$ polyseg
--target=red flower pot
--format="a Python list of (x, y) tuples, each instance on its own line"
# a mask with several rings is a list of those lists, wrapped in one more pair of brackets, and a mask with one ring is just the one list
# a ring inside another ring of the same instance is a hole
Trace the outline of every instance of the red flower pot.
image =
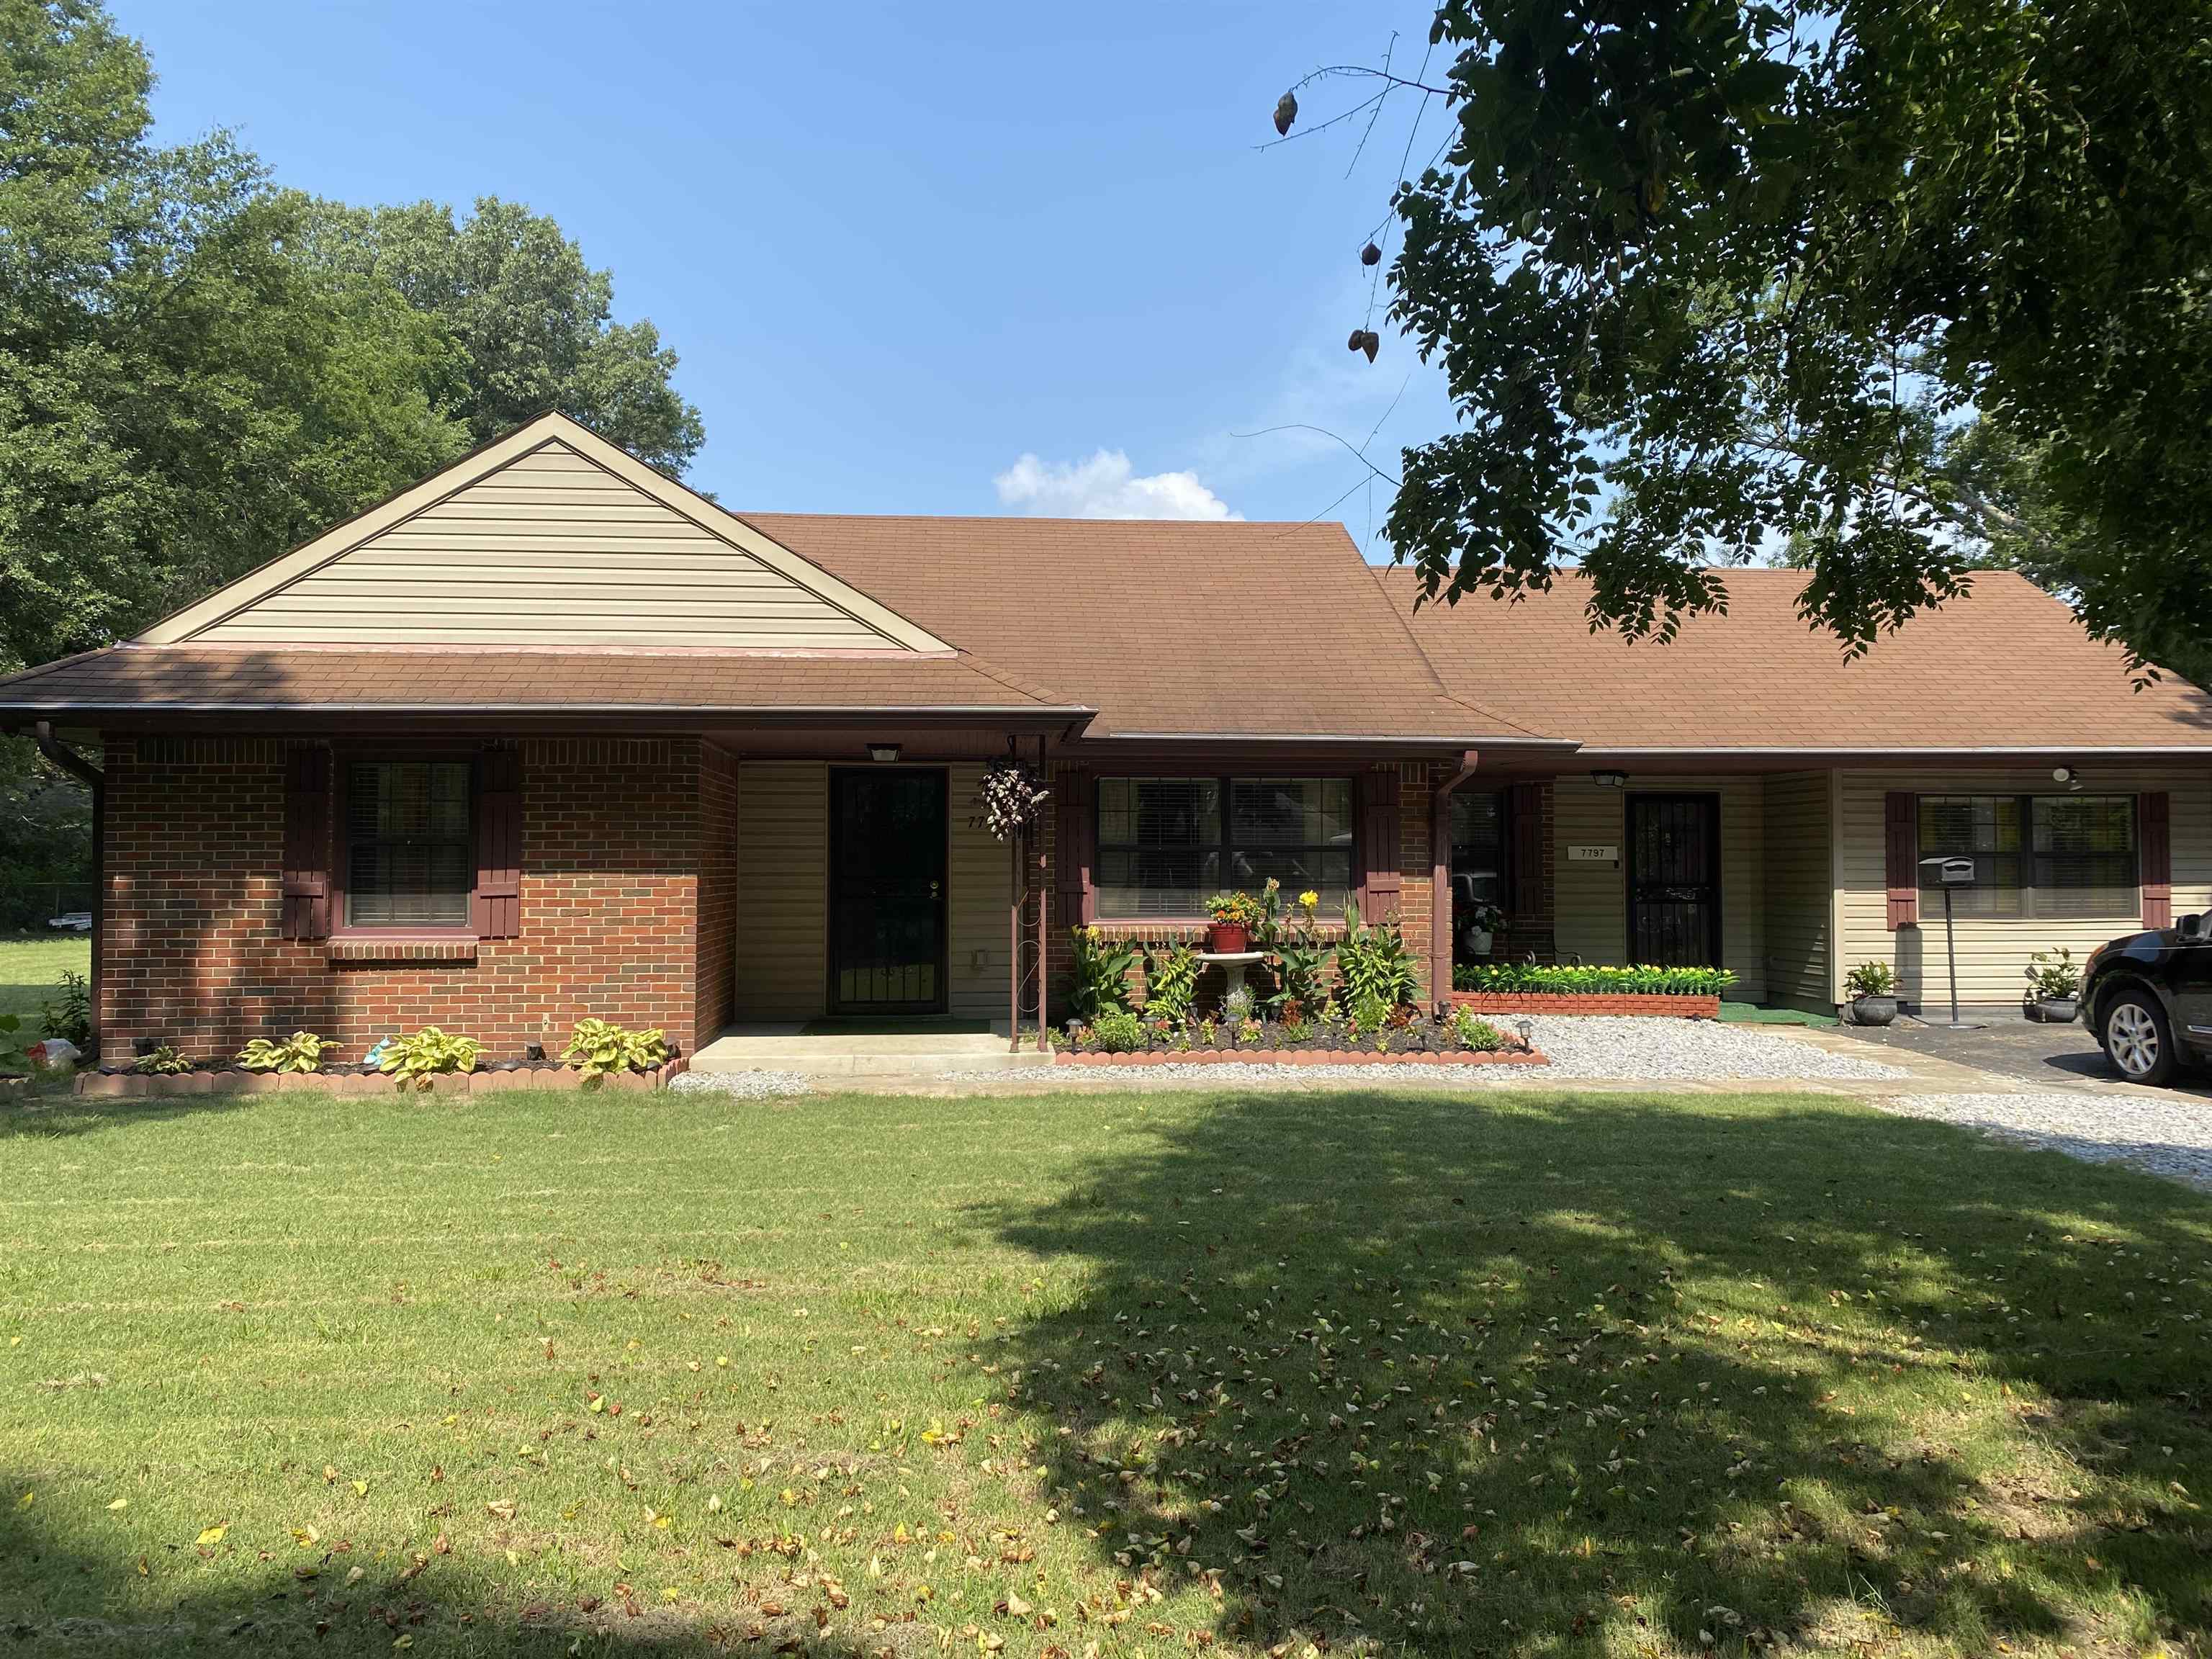
[(1249, 947), (1249, 932), (1245, 924), (1232, 922), (1212, 922), (1208, 930), (1208, 950), (1211, 954), (1222, 955), (1243, 953)]

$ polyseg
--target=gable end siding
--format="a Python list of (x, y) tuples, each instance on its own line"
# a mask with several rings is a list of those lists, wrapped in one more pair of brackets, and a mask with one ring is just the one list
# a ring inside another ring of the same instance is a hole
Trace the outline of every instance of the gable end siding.
[(905, 649), (899, 641), (557, 441), (549, 441), (198, 632), (197, 640), (225, 643), (614, 645), (784, 649)]

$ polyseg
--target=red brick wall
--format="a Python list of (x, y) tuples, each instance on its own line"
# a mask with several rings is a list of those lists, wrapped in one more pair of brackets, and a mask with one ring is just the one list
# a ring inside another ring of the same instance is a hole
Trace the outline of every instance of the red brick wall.
[(226, 1058), (251, 1036), (307, 1028), (338, 1042), (341, 1059), (356, 1059), (379, 1036), (431, 1023), (477, 1039), (489, 1059), (516, 1057), (534, 1040), (556, 1053), (575, 1019), (591, 1014), (635, 1027), (659, 1026), (687, 1051), (696, 1045), (694, 994), (703, 945), (697, 923), (702, 835), (709, 811), (696, 739), (533, 738), (523, 740), (523, 861), (519, 937), (478, 940), (473, 961), (333, 963), (328, 943), (278, 937), (286, 741), (270, 738), (110, 738), (108, 751), (102, 1022), (107, 1057), (127, 1058), (135, 1038), (159, 1037), (197, 1059)]
[(701, 850), (697, 906), (696, 1042), (707, 1042), (733, 1018), (738, 884), (737, 850), (738, 763), (736, 756), (709, 744), (702, 748), (699, 769)]

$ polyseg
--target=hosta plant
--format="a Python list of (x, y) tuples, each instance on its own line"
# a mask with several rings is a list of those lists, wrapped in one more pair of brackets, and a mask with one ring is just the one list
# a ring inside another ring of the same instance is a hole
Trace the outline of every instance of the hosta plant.
[(193, 1070), (193, 1061), (181, 1055), (173, 1044), (161, 1044), (137, 1059), (134, 1068), (138, 1073), (154, 1075), (176, 1075)]
[(280, 1042), (261, 1037), (250, 1041), (236, 1057), (237, 1062), (245, 1070), (258, 1073), (311, 1073), (319, 1070), (324, 1052), (333, 1044), (315, 1034), (299, 1030)]
[(578, 1069), (584, 1087), (601, 1085), (607, 1075), (616, 1073), (652, 1070), (668, 1058), (668, 1046), (662, 1030), (656, 1029), (636, 1032), (604, 1020), (586, 1018), (575, 1024), (562, 1059)]
[(480, 1054), (479, 1045), (469, 1037), (449, 1035), (435, 1026), (427, 1026), (414, 1033), (387, 1039), (380, 1070), (393, 1078), (400, 1088), (428, 1089), (435, 1074), (473, 1072)]

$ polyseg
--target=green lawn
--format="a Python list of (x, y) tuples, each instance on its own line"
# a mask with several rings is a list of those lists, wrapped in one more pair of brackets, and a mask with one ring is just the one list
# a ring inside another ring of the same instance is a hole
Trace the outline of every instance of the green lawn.
[(87, 935), (47, 935), (33, 937), (0, 936), (0, 1014), (15, 1014), (24, 1022), (23, 1031), (34, 1032), (42, 1004), (57, 995), (59, 975), (65, 968), (81, 974), (89, 972), (90, 946)]
[(525, 1655), (666, 1650), (812, 1653), (1618, 1655), (1803, 1650), (1892, 1654), (2204, 1654), (2212, 1619), (2212, 1201), (2177, 1187), (1821, 1098), (1429, 1094), (729, 1100), (546, 1095), (334, 1102), (313, 1094), (0, 1110), (0, 1623), (22, 1651)]

